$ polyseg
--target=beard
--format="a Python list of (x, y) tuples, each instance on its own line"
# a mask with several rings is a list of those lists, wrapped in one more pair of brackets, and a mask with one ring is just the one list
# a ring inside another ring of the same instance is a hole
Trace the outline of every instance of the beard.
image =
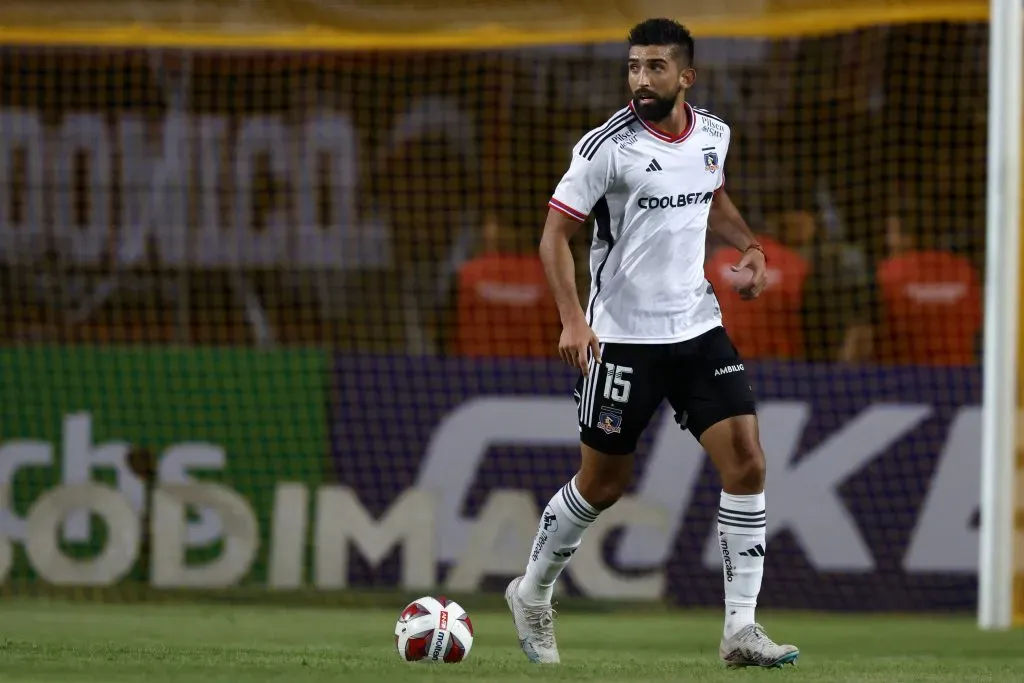
[(641, 95), (634, 93), (633, 100), (634, 108), (640, 117), (647, 121), (652, 122), (660, 121), (668, 117), (674, 108), (679, 90), (674, 94), (667, 97), (662, 97), (650, 92), (643, 93), (642, 97), (654, 97), (653, 101), (645, 103), (641, 103)]

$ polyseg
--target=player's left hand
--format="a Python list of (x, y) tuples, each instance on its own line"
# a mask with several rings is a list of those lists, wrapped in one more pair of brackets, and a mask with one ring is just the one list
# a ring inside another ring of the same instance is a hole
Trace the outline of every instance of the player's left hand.
[(758, 248), (748, 248), (739, 262), (731, 268), (735, 272), (739, 272), (746, 268), (750, 269), (752, 273), (749, 283), (738, 288), (738, 292), (743, 300), (750, 300), (756, 298), (763, 291), (767, 284), (767, 264), (765, 254)]

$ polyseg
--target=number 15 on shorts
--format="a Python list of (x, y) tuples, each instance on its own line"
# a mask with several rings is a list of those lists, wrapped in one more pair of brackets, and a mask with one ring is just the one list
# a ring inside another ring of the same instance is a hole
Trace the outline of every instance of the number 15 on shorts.
[(609, 363), (604, 363), (605, 373), (605, 379), (603, 391), (603, 397), (618, 403), (627, 403), (630, 395), (631, 383), (628, 378), (633, 372), (633, 368)]

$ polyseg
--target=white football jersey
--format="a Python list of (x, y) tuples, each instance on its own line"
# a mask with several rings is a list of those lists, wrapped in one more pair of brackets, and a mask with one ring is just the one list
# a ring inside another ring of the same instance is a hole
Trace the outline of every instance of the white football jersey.
[(730, 139), (730, 127), (712, 114), (686, 105), (690, 124), (683, 134), (674, 137), (646, 123), (629, 104), (601, 126), (584, 135), (574, 147), (571, 164), (554, 191), (548, 206), (580, 222), (595, 214), (595, 232), (590, 256), (591, 288), (586, 314), (592, 329), (602, 342), (637, 343), (672, 343), (692, 339), (722, 324), (719, 305), (704, 275), (705, 237), (713, 194), (724, 185), (724, 167)]

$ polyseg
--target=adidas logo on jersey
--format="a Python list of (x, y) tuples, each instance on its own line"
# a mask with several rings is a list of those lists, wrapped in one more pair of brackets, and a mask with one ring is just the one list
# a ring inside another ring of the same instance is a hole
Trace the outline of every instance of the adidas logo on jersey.
[(663, 170), (658, 161), (652, 158), (651, 163), (646, 167), (646, 172), (654, 172)]

